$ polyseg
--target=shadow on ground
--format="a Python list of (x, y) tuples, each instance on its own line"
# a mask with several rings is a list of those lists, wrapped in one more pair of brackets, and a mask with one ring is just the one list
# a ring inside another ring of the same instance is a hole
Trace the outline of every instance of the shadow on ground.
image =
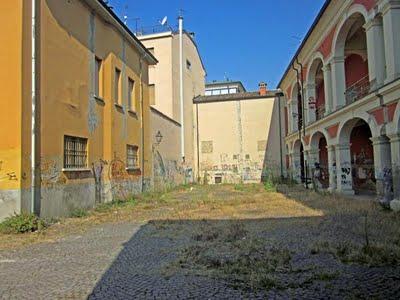
[[(400, 299), (400, 292), (398, 286), (400, 271), (398, 264), (383, 264), (375, 266), (359, 262), (343, 262), (338, 256), (338, 248), (330, 249), (329, 243), (336, 245), (338, 241), (352, 241), (355, 245), (363, 243), (363, 237), (355, 223), (362, 223), (363, 212), (346, 210), (341, 214), (333, 204), (325, 210), (325, 215), (320, 217), (279, 218), (237, 220), (160, 220), (148, 222), (126, 243), (118, 256), (96, 285), (88, 299), (126, 299), (130, 298), (167, 299), (195, 298), (200, 299), (272, 298), (277, 297), (302, 299), (319, 298), (369, 298)], [(318, 209), (323, 207), (317, 202), (300, 199), (299, 202)]]

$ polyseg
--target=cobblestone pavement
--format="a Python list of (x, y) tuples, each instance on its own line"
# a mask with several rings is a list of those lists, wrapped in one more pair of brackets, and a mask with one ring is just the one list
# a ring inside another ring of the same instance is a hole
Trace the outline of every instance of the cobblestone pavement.
[[(160, 234), (164, 229), (153, 222), (142, 226), (133, 223), (111, 224), (100, 225), (81, 235), (70, 236), (54, 243), (41, 244), (18, 250), (0, 252), (0, 299), (76, 299), (122, 299), (230, 299), (255, 298), (338, 299), (349, 298), (400, 299), (400, 268), (372, 268), (354, 265), (345, 265), (328, 255), (311, 255), (303, 249), (318, 235), (307, 226), (293, 230), (290, 220), (281, 220), (266, 221), (274, 224), (265, 236), (269, 241), (289, 245), (293, 243), (291, 248), (297, 253), (292, 257), (294, 267), (336, 271), (340, 272), (340, 276), (328, 282), (314, 282), (301, 287), (255, 293), (235, 289), (226, 282), (205, 277), (177, 273), (169, 277), (163, 273), (165, 266), (176, 259), (178, 249), (190, 241), (188, 234), (199, 223), (178, 221), (172, 226), (174, 231), (167, 234)], [(254, 226), (259, 226), (259, 221), (248, 221), (255, 222)]]
[[(241, 290), (236, 288), (229, 282), (179, 268), (167, 269), (179, 261), (182, 249), (194, 243), (194, 233), (205, 228), (204, 221), (153, 221), (141, 224), (128, 221), (96, 225), (81, 234), (74, 234), (51, 243), (36, 244), (14, 250), (0, 250), (0, 299), (201, 299), (400, 299), (400, 266), (386, 267), (371, 267), (359, 264), (344, 264), (331, 253), (322, 251), (312, 251), (316, 243), (326, 241), (335, 243), (346, 240), (359, 244), (363, 244), (363, 239), (355, 228), (359, 224), (363, 224), (362, 214), (347, 210), (343, 212), (331, 213), (327, 210), (325, 214), (305, 217), (284, 217), (280, 216), (257, 219), (248, 218), (241, 221), (248, 232), (265, 242), (268, 247), (272, 246), (289, 250), (291, 254), (291, 271), (276, 272), (276, 278), (285, 283), (284, 288), (276, 286), (264, 291)], [(238, 221), (226, 220), (208, 220), (207, 224), (221, 229)], [(377, 241), (386, 233), (378, 231), (371, 232), (370, 240)], [(303, 203), (312, 206), (306, 199)], [(390, 215), (380, 214), (385, 219)], [(328, 273), (335, 276), (326, 278)], [(319, 200), (315, 203), (323, 205)]]

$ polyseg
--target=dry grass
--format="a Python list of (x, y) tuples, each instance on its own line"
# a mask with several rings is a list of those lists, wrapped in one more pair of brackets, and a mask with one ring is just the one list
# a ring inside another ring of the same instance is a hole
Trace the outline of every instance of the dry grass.
[[(102, 206), (90, 212), (86, 217), (63, 219), (44, 231), (40, 232), (16, 235), (10, 235), (0, 234), (0, 249), (19, 247), (35, 243), (50, 242), (71, 234), (80, 233), (95, 225), (103, 223), (128, 222), (146, 223), (151, 220), (233, 220), (295, 218), (316, 217), (316, 226), (320, 224), (322, 217), (329, 215), (334, 216), (335, 221), (333, 226), (340, 229), (341, 219), (350, 215), (360, 217), (368, 213), (370, 237), (373, 241), (378, 236), (383, 243), (382, 237), (393, 236), (400, 237), (400, 223), (398, 215), (382, 211), (378, 206), (369, 201), (357, 200), (349, 200), (342, 197), (321, 195), (313, 192), (306, 192), (300, 187), (278, 186), (278, 192), (266, 191), (263, 185), (236, 186), (228, 185), (204, 186), (183, 187), (164, 193), (151, 193), (138, 196), (134, 201), (127, 204), (114, 204)], [(351, 230), (359, 232), (363, 236), (363, 226), (356, 226)]]

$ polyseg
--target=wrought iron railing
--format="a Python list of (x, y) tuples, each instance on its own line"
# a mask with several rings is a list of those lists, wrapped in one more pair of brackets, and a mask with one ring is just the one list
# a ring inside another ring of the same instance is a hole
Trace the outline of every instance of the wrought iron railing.
[(153, 26), (143, 27), (138, 27), (136, 30), (136, 35), (139, 36), (153, 34), (162, 33), (170, 31), (174, 31), (173, 28), (167, 25), (157, 25)]
[(347, 88), (345, 93), (346, 97), (346, 105), (350, 104), (362, 98), (368, 94), (370, 90), (370, 84), (369, 77), (367, 74), (366, 76), (362, 78)]

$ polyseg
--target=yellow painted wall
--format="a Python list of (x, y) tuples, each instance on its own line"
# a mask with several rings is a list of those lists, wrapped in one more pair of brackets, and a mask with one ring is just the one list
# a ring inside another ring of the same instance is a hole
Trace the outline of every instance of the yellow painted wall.
[[(228, 183), (244, 181), (260, 181), (263, 174), (267, 174), (273, 171), (275, 176), (279, 175), (280, 161), (279, 125), (278, 104), (275, 98), (214, 102), (198, 104), (199, 133), (200, 177), (204, 178), (205, 171), (208, 176), (208, 183), (213, 183), (215, 176), (222, 176), (224, 182)], [(212, 142), (212, 151), (203, 149), (206, 142)]]

